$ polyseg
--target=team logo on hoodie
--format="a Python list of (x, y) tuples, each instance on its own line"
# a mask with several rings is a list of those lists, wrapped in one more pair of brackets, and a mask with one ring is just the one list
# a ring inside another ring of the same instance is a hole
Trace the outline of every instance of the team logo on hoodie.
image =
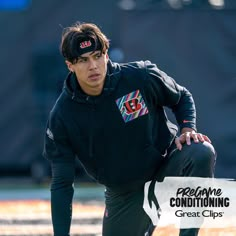
[(135, 119), (148, 113), (148, 109), (141, 94), (139, 90), (136, 90), (116, 100), (116, 103), (122, 115), (124, 121), (127, 122), (131, 121)]

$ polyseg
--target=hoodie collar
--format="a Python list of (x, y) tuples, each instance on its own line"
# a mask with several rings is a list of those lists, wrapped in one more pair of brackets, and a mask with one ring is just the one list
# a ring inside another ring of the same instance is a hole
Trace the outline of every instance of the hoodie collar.
[(107, 66), (107, 72), (102, 92), (100, 95), (96, 96), (91, 96), (86, 94), (81, 88), (78, 82), (75, 74), (70, 72), (67, 77), (64, 83), (64, 89), (63, 89), (66, 94), (71, 97), (72, 100), (75, 100), (79, 102), (83, 102), (88, 101), (89, 96), (94, 98), (94, 99), (106, 96), (112, 93), (116, 87), (119, 81), (120, 77), (120, 65), (117, 63), (111, 62), (109, 59)]

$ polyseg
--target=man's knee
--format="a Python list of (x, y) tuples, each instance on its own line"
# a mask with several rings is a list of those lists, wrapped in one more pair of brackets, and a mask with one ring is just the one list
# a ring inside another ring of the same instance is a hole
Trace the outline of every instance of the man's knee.
[(213, 145), (208, 142), (205, 142), (201, 143), (195, 143), (191, 145), (193, 149), (193, 156), (194, 160), (198, 162), (209, 163), (214, 163), (216, 158), (216, 152), (213, 146)]
[(215, 165), (216, 157), (216, 153), (214, 148), (210, 143), (206, 142), (202, 143), (193, 143), (189, 146), (184, 148), (188, 149), (188, 155), (190, 159), (193, 166), (193, 175), (205, 177), (212, 177), (214, 174)]

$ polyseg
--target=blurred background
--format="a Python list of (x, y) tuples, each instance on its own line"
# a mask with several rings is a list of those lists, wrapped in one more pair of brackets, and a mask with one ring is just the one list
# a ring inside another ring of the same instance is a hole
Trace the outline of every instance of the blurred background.
[[(0, 91), (1, 110), (0, 123), (1, 130), (0, 135), (0, 177), (28, 177), (36, 182), (41, 182), (50, 177), (50, 171), (47, 161), (42, 157), (43, 141), (46, 122), (49, 112), (62, 88), (63, 81), (68, 73), (59, 49), (62, 29), (78, 21), (95, 23), (101, 28), (111, 41), (111, 47), (109, 53), (111, 60), (119, 62), (125, 62), (137, 60), (150, 60), (181, 84), (187, 87), (194, 96), (197, 108), (198, 116), (197, 123), (198, 131), (207, 134), (211, 139), (218, 153), (218, 159), (216, 167), (216, 177), (235, 178), (236, 160), (236, 44), (236, 0), (230, 0), (85, 0), (52, 0), (48, 1), (32, 0), (0, 0), (0, 53), (1, 82)], [(78, 163), (78, 176), (81, 180), (90, 181)]]

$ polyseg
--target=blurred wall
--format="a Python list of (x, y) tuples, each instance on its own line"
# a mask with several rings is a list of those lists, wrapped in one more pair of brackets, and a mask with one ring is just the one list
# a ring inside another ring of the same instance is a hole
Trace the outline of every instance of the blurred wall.
[(1, 144), (0, 169), (4, 172), (14, 170), (31, 168), (32, 163), (44, 160), (41, 158), (44, 130), (48, 113), (61, 89), (62, 84), (67, 72), (66, 68), (58, 50), (62, 28), (70, 25), (76, 21), (87, 21), (97, 23), (111, 40), (111, 49), (118, 48), (120, 53), (118, 58), (126, 61), (144, 59), (153, 61), (162, 69), (179, 82), (187, 87), (193, 93), (197, 107), (198, 115), (198, 128), (200, 132), (208, 134), (216, 148), (218, 153), (217, 171), (215, 175), (223, 177), (234, 177), (236, 165), (236, 152), (234, 148), (236, 141), (236, 127), (234, 123), (236, 116), (236, 68), (235, 64), (236, 50), (235, 42), (236, 36), (236, 7), (233, 0), (225, 1), (226, 5), (223, 9), (215, 9), (206, 4), (206, 1), (199, 1), (203, 4), (185, 5), (175, 9), (164, 0), (148, 0), (142, 1), (116, 0), (88, 1), (74, 0), (56, 0), (46, 1), (33, 0), (27, 8), (21, 11), (11, 10), (0, 10), (1, 35), (0, 40), (1, 54), (0, 61), (2, 78), (0, 89), (1, 106), (2, 110), (0, 120), (1, 131), (0, 136)]
[(224, 9), (216, 10), (205, 4), (186, 7), (176, 10), (171, 9), (170, 7), (153, 4), (146, 8), (140, 7), (128, 12), (123, 12), (120, 25), (122, 29), (121, 47), (125, 53), (125, 57), (127, 61), (131, 61), (139, 59), (153, 60), (159, 67), (175, 79), (181, 84), (187, 87), (193, 95), (197, 109), (197, 125), (198, 131), (207, 134), (213, 142), (218, 154), (218, 158), (216, 168), (216, 176), (227, 177), (236, 177), (235, 171), (236, 167), (236, 152), (235, 148), (236, 142), (236, 56), (236, 4), (232, 5), (233, 1), (228, 1)]
[[(67, 72), (64, 62), (59, 52), (59, 46), (62, 28), (70, 25), (76, 21), (87, 21), (96, 23), (107, 33), (108, 37), (116, 34), (115, 29), (117, 8), (115, 2), (107, 0), (102, 2), (89, 0), (85, 1), (71, 0), (72, 1), (60, 0), (42, 1), (36, 0), (32, 0), (27, 8), (19, 9), (12, 7), (8, 8), (0, 9), (0, 19), (1, 35), (0, 39), (1, 55), (0, 59), (1, 71), (1, 84), (0, 89), (1, 107), (1, 111), (0, 125), (1, 129), (0, 138), (1, 151), (0, 162), (0, 174), (10, 174), (20, 170), (24, 171), (30, 169), (34, 163), (44, 162), (41, 155), (42, 151), (44, 131), (47, 117), (50, 109), (55, 101), (58, 94), (61, 90), (62, 84)], [(105, 14), (105, 8), (109, 10)], [(110, 18), (113, 18), (112, 25)]]

